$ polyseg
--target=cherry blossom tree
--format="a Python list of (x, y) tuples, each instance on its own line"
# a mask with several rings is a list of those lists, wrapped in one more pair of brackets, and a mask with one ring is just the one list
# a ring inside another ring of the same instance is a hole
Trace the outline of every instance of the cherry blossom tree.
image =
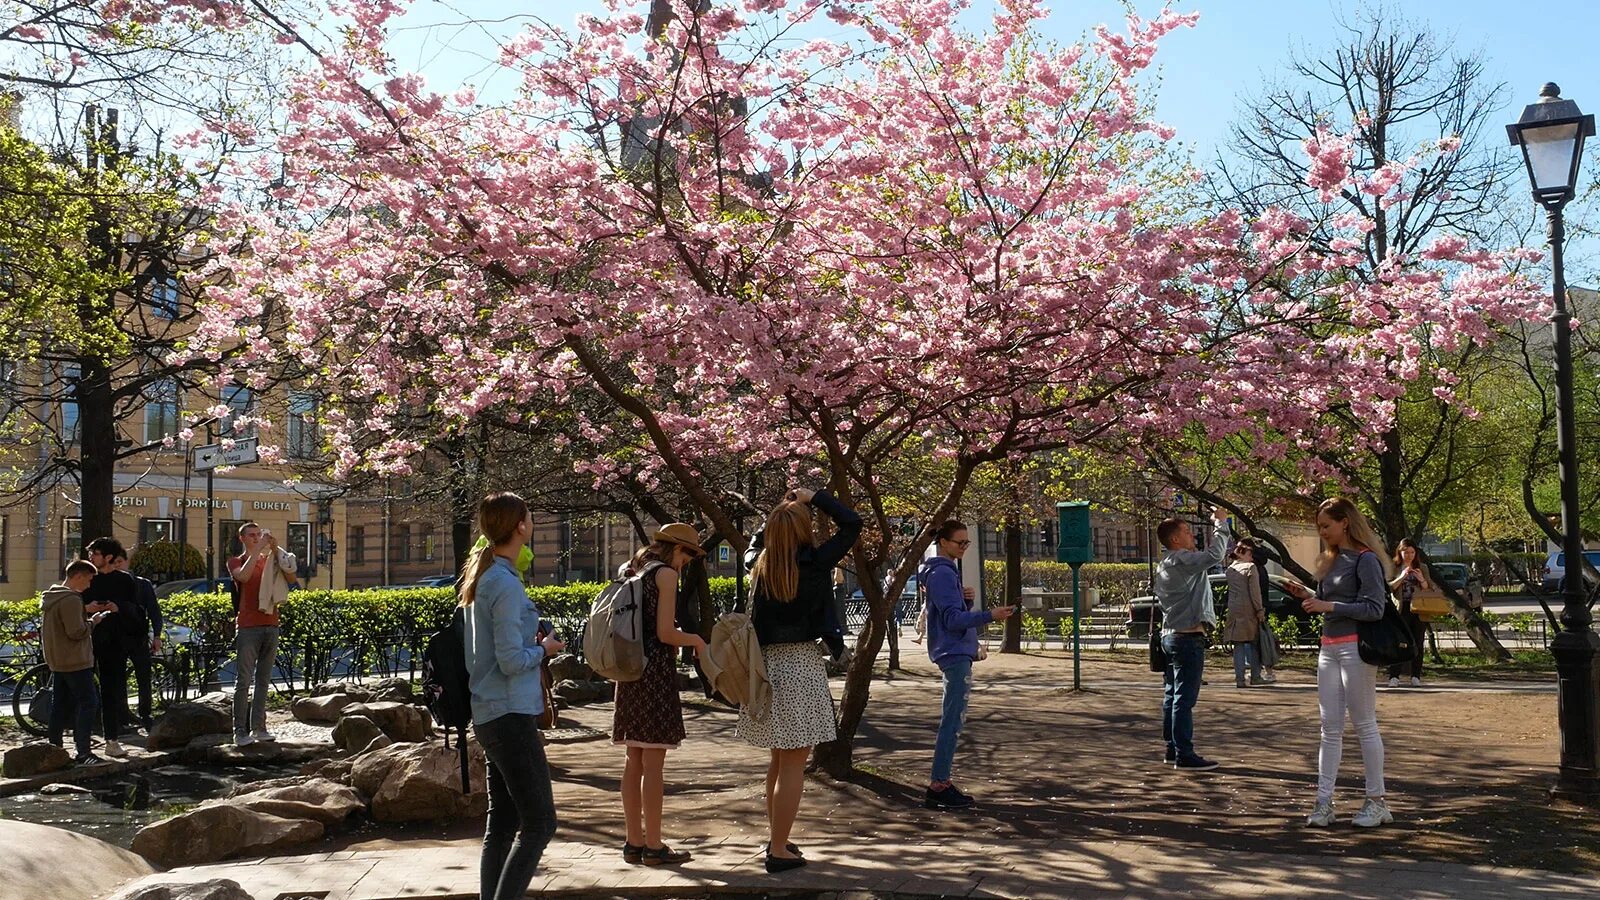
[[(1165, 165), (1171, 131), (1150, 119), (1140, 82), (1162, 36), (1196, 20), (1167, 10), (1060, 49), (1037, 39), (1043, 6), (1029, 0), (1001, 0), (986, 29), (966, 29), (959, 0), (767, 0), (623, 4), (567, 29), (536, 23), (502, 49), (499, 63), (519, 76), (520, 92), (508, 103), (481, 103), (465, 85), (441, 94), (383, 52), (395, 2), (352, 0), (343, 41), (318, 43), (312, 30), (256, 1), (230, 6), (241, 17), (273, 23), (310, 58), (289, 94), (279, 199), (300, 219), (294, 224), (218, 197), (219, 286), (194, 353), (244, 344), (237, 366), (277, 366), (286, 355), (320, 374), (339, 471), (404, 469), (420, 444), (396, 424), (417, 408), (463, 423), (521, 396), (545, 395), (556, 409), (577, 385), (607, 397), (654, 452), (628, 475), (672, 480), (737, 549), (745, 544), (702, 461), (790, 462), (796, 480), (820, 479), (870, 522), (853, 560), (871, 609), (844, 687), (839, 740), (818, 753), (829, 771), (846, 773), (892, 606), (941, 520), (955, 512), (978, 466), (1118, 435), (1132, 442), (1168, 439), (1197, 427), (1213, 437), (1261, 429), (1311, 442), (1344, 438), (1325, 418), (1335, 406), (1381, 421), (1414, 369), (1420, 344), (1479, 339), (1493, 321), (1530, 315), (1539, 301), (1501, 276), (1500, 260), (1457, 242), (1427, 251), (1455, 265), (1448, 276), (1397, 270), (1357, 284), (1326, 277), (1349, 263), (1364, 223), (1328, 210), (1324, 223), (1342, 238), (1314, 245), (1304, 213), (1196, 213), (1160, 200), (1195, 174)], [(940, 460), (922, 528), (909, 541), (897, 534), (880, 473), (910, 452)], [(1341, 137), (1325, 134), (1308, 146), (1320, 192), (1353, 184)], [(571, 428), (597, 445), (620, 424), (576, 415)], [(269, 302), (288, 317), (283, 335), (268, 334), (259, 317)], [(600, 480), (618, 472), (618, 461), (601, 455), (578, 466)], [(812, 39), (825, 16), (852, 38)], [(1399, 188), (1387, 180), (1353, 186), (1381, 199)], [(529, 405), (515, 414), (536, 421), (549, 410)]]

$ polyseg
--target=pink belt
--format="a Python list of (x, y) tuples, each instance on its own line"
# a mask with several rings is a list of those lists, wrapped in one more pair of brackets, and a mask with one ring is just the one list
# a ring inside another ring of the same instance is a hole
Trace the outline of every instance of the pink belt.
[(1352, 634), (1340, 636), (1322, 636), (1321, 641), (1321, 646), (1331, 646), (1357, 642), (1359, 639), (1359, 634)]

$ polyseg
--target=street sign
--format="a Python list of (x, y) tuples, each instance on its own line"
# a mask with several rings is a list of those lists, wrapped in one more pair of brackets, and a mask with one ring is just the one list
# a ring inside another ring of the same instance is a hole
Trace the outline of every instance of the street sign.
[(1092, 533), (1089, 502), (1058, 502), (1059, 542), (1056, 549), (1058, 562), (1080, 565), (1093, 560)]
[(231, 449), (224, 450), (221, 444), (198, 446), (194, 448), (194, 469), (203, 471), (223, 466), (233, 466), (258, 462), (258, 438), (249, 438), (236, 441)]

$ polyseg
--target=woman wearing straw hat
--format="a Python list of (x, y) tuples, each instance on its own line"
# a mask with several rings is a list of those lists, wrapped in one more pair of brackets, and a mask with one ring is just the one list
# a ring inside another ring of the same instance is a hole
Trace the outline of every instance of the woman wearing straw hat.
[[(795, 488), (769, 514), (761, 540), (763, 547), (751, 570), (752, 618), (772, 689), (770, 712), (765, 721), (755, 719), (748, 707), (742, 708), (736, 734), (751, 744), (771, 750), (766, 789), (770, 833), (765, 866), (771, 873), (805, 866), (805, 861), (789, 837), (799, 809), (806, 761), (813, 746), (836, 738), (836, 721), (822, 653), (816, 641), (829, 633), (828, 612), (832, 602), (832, 572), (856, 542), (863, 524), (859, 516), (825, 491), (813, 491)], [(812, 508), (825, 512), (837, 526), (834, 535), (819, 546), (815, 542)]]
[(626, 832), (623, 854), (626, 862), (653, 866), (682, 864), (692, 857), (687, 851), (674, 850), (663, 843), (661, 833), (665, 754), (683, 741), (685, 732), (676, 678), (676, 649), (693, 646), (697, 655), (706, 649), (702, 637), (679, 630), (676, 620), (678, 576), (687, 563), (704, 556), (695, 527), (677, 522), (657, 530), (650, 544), (639, 550), (625, 568), (624, 577), (643, 576), (642, 621), (655, 624), (645, 635), (645, 667), (639, 680), (616, 684), (613, 743), (627, 747), (621, 790)]

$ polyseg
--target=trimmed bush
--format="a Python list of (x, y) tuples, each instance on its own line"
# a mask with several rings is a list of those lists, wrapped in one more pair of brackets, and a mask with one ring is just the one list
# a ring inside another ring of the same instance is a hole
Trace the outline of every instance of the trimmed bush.
[[(1148, 592), (1149, 567), (1145, 564), (1111, 563), (1090, 563), (1080, 567), (1080, 590), (1097, 587), (1101, 592), (1100, 604), (1118, 605)], [(1049, 592), (1070, 592), (1072, 588), (1072, 568), (1066, 564), (1044, 561), (1024, 561), (1022, 565), (1022, 584), (1029, 587), (1042, 587)], [(991, 559), (984, 562), (984, 585), (986, 597), (996, 598), (1003, 597), (1005, 561)]]
[(159, 541), (139, 545), (129, 558), (129, 566), (133, 572), (159, 584), (166, 581), (203, 577), (206, 570), (204, 557), (198, 549), (191, 545), (165, 541)]

